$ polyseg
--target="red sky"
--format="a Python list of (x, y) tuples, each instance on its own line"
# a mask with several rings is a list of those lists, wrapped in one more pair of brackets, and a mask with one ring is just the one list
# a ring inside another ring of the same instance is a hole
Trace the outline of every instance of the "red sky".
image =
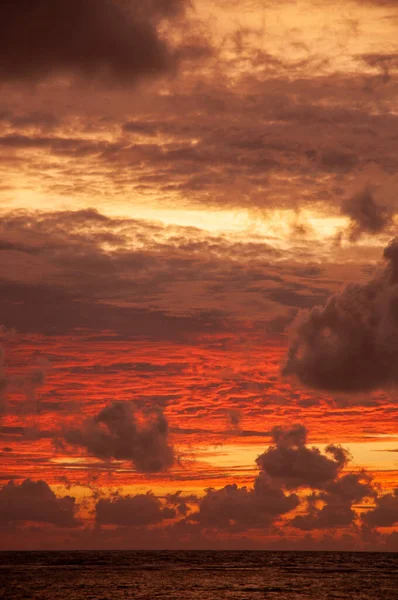
[(336, 548), (397, 550), (398, 496), (398, 317), (397, 171), (398, 5), (396, 1), (270, 1), (145, 0), (137, 5), (129, 0), (24, 0), (0, 5), (0, 307), (0, 548)]

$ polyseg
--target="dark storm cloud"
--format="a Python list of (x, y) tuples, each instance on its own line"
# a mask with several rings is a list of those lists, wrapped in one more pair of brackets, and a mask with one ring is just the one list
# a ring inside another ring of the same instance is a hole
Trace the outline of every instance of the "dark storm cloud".
[(75, 498), (69, 496), (57, 497), (45, 481), (40, 481), (35, 482), (29, 479), (24, 481), (19, 485), (11, 481), (0, 490), (0, 524), (4, 525), (23, 522), (50, 523), (60, 527), (74, 527), (79, 524), (75, 517), (76, 508)]
[(324, 307), (314, 307), (310, 312), (302, 314), (294, 330), (286, 364), (283, 369), (284, 375), (295, 375), (307, 386), (326, 390), (350, 392), (368, 391), (398, 383), (398, 240), (393, 240), (384, 251), (384, 256), (387, 261), (384, 271), (366, 284), (349, 284), (342, 292), (331, 297)]
[(365, 234), (374, 235), (382, 232), (392, 224), (392, 216), (391, 211), (388, 207), (381, 204), (376, 201), (373, 193), (370, 188), (366, 188), (357, 194), (342, 202), (341, 209), (342, 214), (349, 217), (350, 221), (349, 237), (353, 242)]
[(173, 447), (170, 445), (168, 437), (169, 432), (167, 419), (160, 409), (154, 410), (144, 423), (139, 421), (134, 406), (129, 402), (114, 402), (99, 412), (95, 417), (90, 419), (80, 428), (66, 430), (64, 434), (64, 442), (86, 449), (88, 453), (101, 459), (129, 460), (139, 472), (152, 473), (166, 470), (174, 464), (175, 458)]
[(390, 527), (398, 523), (398, 488), (391, 493), (381, 496), (376, 499), (376, 504), (374, 508), (363, 515), (363, 522), (370, 527)]
[(182, 7), (183, 1), (150, 0), (138, 3), (111, 0), (17, 0), (4, 0), (0, 5), (0, 78), (4, 81), (29, 80), (42, 80), (58, 74), (75, 75), (90, 79), (109, 77), (128, 84), (145, 75), (160, 73), (171, 67), (173, 58), (166, 44), (159, 36), (156, 25), (157, 19), (164, 16), (174, 16)]
[(307, 429), (303, 426), (297, 425), (287, 430), (279, 427), (273, 428), (272, 433), (274, 443), (261, 455), (256, 460), (258, 466), (267, 476), (283, 485), (288, 489), (294, 489), (302, 487), (323, 488), (336, 479), (337, 475), (348, 462), (348, 454), (342, 447), (330, 444), (325, 450), (325, 454), (315, 447), (307, 447)]
[(111, 524), (129, 527), (139, 527), (157, 524), (167, 519), (173, 519), (176, 515), (176, 511), (168, 507), (163, 507), (159, 499), (152, 493), (149, 492), (145, 494), (140, 494), (133, 496), (118, 496), (108, 499), (100, 499), (97, 503), (95, 509), (95, 515), (97, 524), (102, 525)]

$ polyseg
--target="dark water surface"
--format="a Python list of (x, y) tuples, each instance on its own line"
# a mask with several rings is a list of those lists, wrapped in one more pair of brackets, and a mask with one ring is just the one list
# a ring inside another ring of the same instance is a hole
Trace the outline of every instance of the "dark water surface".
[(364, 553), (260, 552), (104, 552), (0, 552), (0, 599), (5, 600), (117, 600), (128, 599), (153, 600), (158, 599), (179, 600), (266, 599), (275, 600), (398, 600), (398, 554)]

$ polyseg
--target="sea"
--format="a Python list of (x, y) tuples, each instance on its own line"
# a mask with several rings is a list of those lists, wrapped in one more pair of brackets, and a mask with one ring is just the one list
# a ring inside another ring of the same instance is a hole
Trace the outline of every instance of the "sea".
[(300, 552), (222, 551), (160, 551), (156, 552), (116, 551), (66, 552), (0, 552), (0, 600), (124, 600), (128, 599), (151, 600), (159, 599), (178, 600), (266, 599), (271, 600), (398, 600), (398, 553)]

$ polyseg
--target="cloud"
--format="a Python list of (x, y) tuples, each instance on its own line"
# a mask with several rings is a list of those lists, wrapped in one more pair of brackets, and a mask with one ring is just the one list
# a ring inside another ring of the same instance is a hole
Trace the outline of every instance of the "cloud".
[(370, 527), (389, 527), (398, 523), (398, 487), (392, 493), (381, 496), (376, 499), (376, 504), (374, 508), (363, 515), (363, 522)]
[(368, 391), (398, 383), (398, 285), (398, 240), (393, 240), (384, 251), (384, 257), (387, 262), (385, 268), (366, 284), (349, 284), (341, 292), (330, 297), (325, 306), (317, 307), (306, 313), (301, 314), (294, 327), (286, 364), (283, 369), (284, 375), (296, 375), (303, 384), (310, 387), (333, 391), (351, 392)]
[(194, 495), (183, 495), (181, 490), (176, 492), (168, 494), (166, 496), (166, 501), (167, 505), (173, 507), (178, 515), (186, 516), (191, 510), (190, 504), (198, 504), (198, 498)]
[[(318, 494), (311, 495), (308, 499), (309, 509), (307, 514), (303, 515), (298, 515), (291, 520), (290, 524), (299, 529), (307, 531), (314, 529), (333, 529), (341, 527), (348, 527), (354, 523), (358, 515), (353, 509), (353, 504), (359, 502), (365, 498), (375, 497), (376, 493), (371, 484), (371, 479), (368, 473), (363, 472), (358, 474), (352, 473), (343, 476), (325, 486), (325, 490)], [(322, 507), (317, 506), (319, 502), (323, 503)]]
[(356, 516), (350, 506), (365, 497), (375, 495), (371, 485), (370, 477), (364, 472), (341, 476), (342, 471), (349, 461), (348, 452), (338, 445), (329, 445), (323, 454), (318, 448), (307, 446), (307, 429), (301, 425), (295, 425), (290, 428), (275, 427), (271, 432), (274, 443), (255, 460), (259, 471), (252, 488), (240, 487), (234, 483), (227, 485), (220, 489), (208, 489), (203, 497), (199, 499), (198, 511), (188, 516), (188, 521), (198, 522), (203, 529), (216, 529), (237, 532), (252, 529), (270, 527), (277, 518), (297, 508), (300, 503), (299, 495), (293, 493), (287, 494), (285, 490), (294, 490), (300, 488), (308, 488), (321, 491), (311, 497), (324, 503), (324, 508), (318, 509), (314, 502), (310, 514), (291, 521), (294, 526), (301, 529), (324, 528), (333, 522), (340, 524), (351, 523)]
[[(280, 332), (296, 307), (311, 307), (327, 298), (330, 288), (321, 287), (304, 273), (296, 276), (287, 265), (275, 265), (281, 251), (264, 241), (213, 234), (196, 228), (163, 226), (159, 223), (142, 220), (109, 218), (92, 209), (76, 211), (42, 212), (14, 211), (3, 215), (0, 225), (0, 243), (4, 248), (3, 265), (0, 269), (0, 309), (3, 324), (20, 332), (36, 332), (51, 335), (70, 333), (75, 329), (113, 330), (126, 339), (137, 338), (184, 340), (206, 333), (236, 332), (240, 327), (246, 328), (248, 319), (264, 319)], [(280, 313), (283, 319), (274, 320)], [(31, 269), (25, 269), (27, 260)]]
[(256, 460), (257, 465), (269, 477), (289, 489), (294, 489), (302, 487), (319, 488), (325, 488), (330, 482), (334, 481), (348, 461), (348, 454), (342, 447), (334, 445), (327, 446), (323, 455), (317, 447), (307, 447), (307, 429), (301, 425), (296, 425), (289, 429), (284, 429), (276, 426), (272, 431), (274, 443), (262, 454)]
[(5, 412), (6, 402), (6, 396), (7, 380), (5, 372), (5, 353), (3, 347), (0, 346), (0, 416)]
[(227, 412), (227, 416), (229, 423), (235, 431), (240, 431), (242, 416), (241, 411), (237, 409), (229, 409), (225, 412)]
[(139, 472), (152, 473), (166, 470), (174, 464), (175, 458), (173, 447), (169, 444), (168, 435), (168, 422), (161, 409), (156, 409), (143, 423), (138, 420), (138, 414), (131, 402), (114, 402), (102, 410), (94, 417), (90, 419), (80, 428), (72, 428), (65, 431), (63, 437), (66, 442), (86, 449), (89, 454), (101, 459), (129, 460)]
[[(203, 529), (215, 529), (236, 532), (260, 528), (269, 528), (277, 518), (297, 508), (300, 504), (300, 497), (294, 493), (287, 494), (284, 490), (294, 490), (300, 488), (308, 488), (321, 491), (310, 495), (309, 500), (310, 509), (307, 515), (299, 515), (288, 522), (297, 528), (307, 530), (350, 525), (357, 516), (352, 509), (352, 504), (370, 496), (376, 496), (367, 473), (341, 475), (342, 469), (347, 465), (349, 458), (348, 452), (339, 446), (331, 445), (326, 448), (324, 454), (316, 447), (307, 447), (307, 430), (301, 425), (295, 425), (290, 428), (275, 427), (272, 431), (274, 444), (256, 459), (256, 464), (260, 471), (255, 480), (252, 488), (240, 487), (234, 483), (219, 489), (208, 489), (203, 497), (199, 499), (199, 510), (189, 516), (187, 520), (199, 523)], [(323, 503), (322, 508), (318, 508), (317, 503)]]
[(71, 75), (86, 79), (111, 78), (123, 83), (133, 83), (140, 77), (164, 72), (172, 66), (173, 58), (168, 46), (159, 34), (156, 26), (158, 18), (175, 16), (183, 6), (183, 2), (176, 0), (145, 0), (139, 3), (109, 0), (6, 0), (0, 4), (0, 78), (4, 81), (31, 80), (44, 80), (52, 76)]
[(139, 527), (158, 524), (167, 519), (173, 519), (176, 515), (176, 511), (168, 507), (163, 507), (159, 499), (153, 493), (149, 492), (145, 494), (140, 494), (133, 496), (116, 496), (110, 499), (100, 499), (97, 503), (95, 509), (95, 516), (97, 524), (102, 525), (111, 524), (130, 527)]
[(11, 391), (22, 391), (25, 396), (25, 402), (19, 403), (14, 410), (19, 413), (23, 413), (36, 412), (38, 408), (36, 401), (37, 390), (44, 385), (45, 379), (45, 360), (42, 366), (31, 369), (28, 373), (20, 375), (8, 375), (6, 371), (5, 350), (0, 346), (0, 415), (12, 412), (8, 403), (8, 393)]
[(392, 216), (391, 211), (384, 205), (377, 203), (372, 192), (368, 187), (357, 194), (343, 201), (341, 208), (341, 213), (350, 218), (349, 237), (351, 241), (356, 241), (364, 234), (374, 235), (382, 232), (392, 224)]
[(207, 490), (205, 496), (199, 500), (199, 511), (191, 515), (190, 519), (199, 522), (203, 528), (236, 531), (259, 528), (268, 528), (273, 522), (275, 518), (289, 512), (298, 506), (299, 500), (296, 494), (286, 495), (281, 488), (268, 480), (264, 473), (260, 473), (255, 480), (253, 488), (240, 487), (236, 484), (230, 484), (218, 490), (212, 489)]
[(392, 77), (398, 66), (398, 54), (384, 53), (369, 53), (367, 54), (362, 54), (360, 57), (367, 65), (380, 71), (381, 75), (382, 82), (385, 84), (389, 83)]
[(30, 522), (49, 523), (61, 527), (75, 527), (79, 524), (75, 517), (76, 508), (75, 498), (69, 496), (57, 497), (45, 481), (35, 481), (28, 479), (18, 485), (11, 481), (0, 490), (0, 525), (6, 525), (21, 522)]

